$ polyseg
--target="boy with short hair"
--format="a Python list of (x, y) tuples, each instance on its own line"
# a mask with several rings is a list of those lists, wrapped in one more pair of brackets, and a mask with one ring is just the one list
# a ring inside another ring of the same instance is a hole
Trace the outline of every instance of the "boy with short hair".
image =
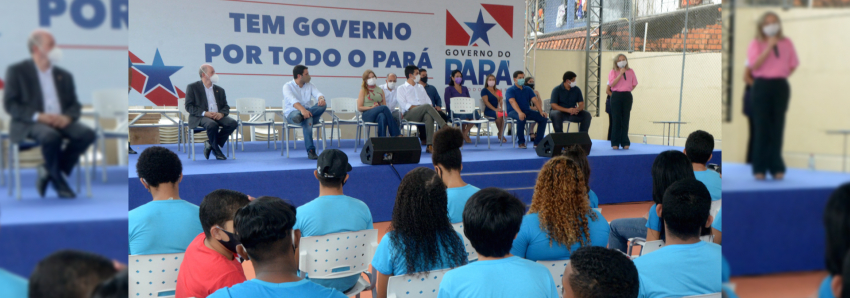
[(698, 130), (691, 133), (688, 137), (683, 151), (691, 161), (693, 166), (696, 179), (703, 183), (710, 192), (712, 201), (716, 201), (721, 199), (722, 190), (721, 183), (721, 175), (716, 171), (707, 169), (707, 163), (713, 157), (714, 139), (712, 135), (702, 130)]
[(116, 264), (111, 260), (103, 256), (87, 252), (71, 250), (58, 251), (39, 261), (29, 279), (29, 298), (53, 298), (57, 297), (80, 298), (89, 298), (94, 289), (102, 282), (111, 278), (116, 274)]
[(558, 294), (554, 281), (547, 268), (534, 262), (510, 254), (512, 243), (520, 228), (525, 209), (524, 205), (520, 200), (503, 190), (491, 187), (482, 190), (473, 195), (466, 203), (463, 213), (464, 233), (480, 256), (478, 261), (449, 271), (445, 274), (440, 286), (438, 297), (442, 298), (457, 297), (528, 297), (557, 298)]
[(618, 250), (595, 246), (585, 246), (573, 252), (564, 271), (562, 279), (563, 298), (594, 298), (598, 297), (615, 298), (637, 298), (639, 291), (639, 279), (637, 270), (633, 262), (624, 254)]

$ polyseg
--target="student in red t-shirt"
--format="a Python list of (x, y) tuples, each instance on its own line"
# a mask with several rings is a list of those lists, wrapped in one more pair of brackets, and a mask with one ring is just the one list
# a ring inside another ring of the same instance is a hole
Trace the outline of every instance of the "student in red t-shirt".
[(204, 233), (199, 234), (187, 248), (179, 271), (176, 289), (176, 298), (192, 297), (203, 298), (221, 288), (247, 281), (240, 261), (236, 257), (236, 247), (240, 244), (234, 234), (233, 220), (235, 212), (240, 208), (249, 204), (249, 197), (241, 192), (223, 189), (218, 189), (205, 196), (199, 208), (199, 217)]

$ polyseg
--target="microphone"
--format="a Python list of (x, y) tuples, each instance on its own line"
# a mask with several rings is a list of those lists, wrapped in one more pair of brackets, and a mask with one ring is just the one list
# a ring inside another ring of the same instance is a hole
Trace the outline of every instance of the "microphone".
[(779, 54), (778, 45), (774, 45), (773, 47), (774, 53), (777, 58), (779, 57)]

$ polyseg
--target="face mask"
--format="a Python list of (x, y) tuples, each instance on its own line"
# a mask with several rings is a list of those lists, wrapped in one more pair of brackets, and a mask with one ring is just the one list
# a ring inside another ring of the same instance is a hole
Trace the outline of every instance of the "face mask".
[(219, 80), (219, 78), (217, 74), (215, 74), (210, 77), (210, 79), (211, 83), (216, 84)]
[(534, 85), (536, 84), (532, 83), (527, 83), (526, 86), (531, 87), (529, 88), (534, 89)]
[(525, 79), (523, 78), (521, 78), (517, 80), (517, 84), (521, 86), (524, 85), (525, 81)]
[(237, 255), (237, 251), (236, 247), (242, 244), (235, 238), (235, 234), (229, 232), (220, 227), (216, 226), (227, 235), (230, 241), (226, 241), (218, 240), (219, 244), (220, 243), (227, 248), (227, 249)]
[(625, 67), (627, 65), (627, 61), (623, 60), (625, 61), (618, 61), (617, 64), (618, 67), (621, 68)]
[(779, 33), (780, 28), (780, 26), (778, 23), (774, 23), (774, 24), (765, 25), (762, 29), (764, 34), (769, 37), (772, 37)]
[(61, 49), (55, 46), (47, 53), (47, 57), (51, 64), (54, 64), (62, 60), (63, 55)]
[(387, 86), (389, 89), (393, 89), (395, 86), (396, 82), (387, 82)]
[(455, 84), (461, 84), (462, 82), (462, 78), (460, 77), (455, 77), (454, 80)]
[(413, 79), (414, 83), (418, 83), (420, 81), (420, 77), (417, 73)]
[(576, 87), (576, 85), (577, 85), (575, 81), (571, 81), (573, 82), (570, 82), (570, 87)]
[(495, 81), (493, 80), (488, 81), (487, 83), (489, 87), (494, 87), (495, 85)]
[(311, 81), (311, 77), (308, 73), (308, 75), (303, 75), (302, 80), (304, 84), (305, 82), (305, 84), (310, 82)]
[(428, 77), (426, 76), (422, 77), (420, 77), (419, 81), (423, 83), (427, 83), (428, 79)]
[(367, 85), (370, 86), (375, 86), (377, 80), (374, 78), (370, 78), (368, 79), (367, 80)]

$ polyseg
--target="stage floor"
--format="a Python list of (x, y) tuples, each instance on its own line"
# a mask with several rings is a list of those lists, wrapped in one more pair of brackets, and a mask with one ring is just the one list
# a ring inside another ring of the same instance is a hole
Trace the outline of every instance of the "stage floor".
[[(318, 183), (313, 174), (317, 162), (307, 159), (302, 141), (296, 150), (290, 149), (291, 158), (280, 157), (280, 147), (276, 150), (266, 148), (266, 142), (250, 142), (245, 145), (246, 151), (238, 151), (235, 160), (204, 160), (202, 154), (203, 144), (195, 144), (198, 161), (191, 161), (184, 152), (179, 153), (183, 167), (184, 177), (180, 186), (182, 198), (199, 205), (204, 195), (218, 188), (234, 189), (255, 196), (267, 195), (280, 197), (289, 200), (298, 207), (318, 196)], [(633, 144), (629, 150), (611, 150), (608, 141), (593, 140), (594, 145), (589, 157), (592, 169), (591, 187), (600, 199), (600, 204), (643, 201), (651, 201), (651, 184), (650, 169), (656, 155), (664, 150), (682, 150), (682, 148), (655, 145)], [(463, 175), (466, 182), (480, 188), (499, 187), (514, 193), (526, 203), (530, 202), (535, 181), (540, 168), (548, 159), (538, 157), (533, 149), (516, 149), (507, 144), (499, 146), (494, 136), (491, 149), (487, 150), (486, 141), (477, 147), (467, 143), (463, 150)], [(364, 201), (370, 207), (374, 222), (390, 221), (397, 190), (400, 180), (390, 166), (373, 166), (361, 164), (358, 153), (353, 153), (353, 140), (342, 140), (342, 149), (349, 157), (352, 168), (351, 177), (345, 187), (346, 194)], [(129, 159), (129, 208), (132, 209), (150, 201), (150, 196), (142, 186), (134, 170), (139, 155), (131, 155)], [(400, 176), (419, 166), (432, 167), (430, 154), (423, 153), (419, 164), (394, 165)], [(713, 162), (719, 162), (722, 154), (716, 150)], [(163, 147), (176, 151), (177, 145), (170, 144)], [(140, 152), (151, 145), (134, 146)], [(335, 143), (328, 148), (337, 148)]]
[(723, 225), (728, 229), (723, 236), (724, 254), (729, 262), (733, 276), (820, 270), (824, 270), (825, 236), (822, 217), (826, 203), (833, 190), (843, 183), (850, 182), (850, 174), (789, 168), (783, 181), (757, 181), (753, 178), (750, 165), (723, 163), (723, 194), (724, 200)]
[[(0, 196), (0, 267), (24, 276), (28, 276), (38, 260), (57, 250), (64, 249), (77, 249), (98, 253), (123, 262), (127, 260), (128, 231), (127, 220), (127, 205), (128, 199), (126, 180), (127, 167), (107, 167), (108, 182), (102, 182), (100, 169), (96, 172), (97, 176), (93, 177), (92, 186), (93, 198), (85, 197), (85, 181), (76, 199), (66, 200), (58, 199), (50, 187), (44, 199), (38, 196), (34, 186), (36, 174), (35, 169), (25, 169), (21, 171), (22, 183), (22, 199), (19, 201), (7, 195)], [(76, 178), (72, 175), (69, 181), (76, 190)], [(6, 193), (6, 187), (0, 189)]]

